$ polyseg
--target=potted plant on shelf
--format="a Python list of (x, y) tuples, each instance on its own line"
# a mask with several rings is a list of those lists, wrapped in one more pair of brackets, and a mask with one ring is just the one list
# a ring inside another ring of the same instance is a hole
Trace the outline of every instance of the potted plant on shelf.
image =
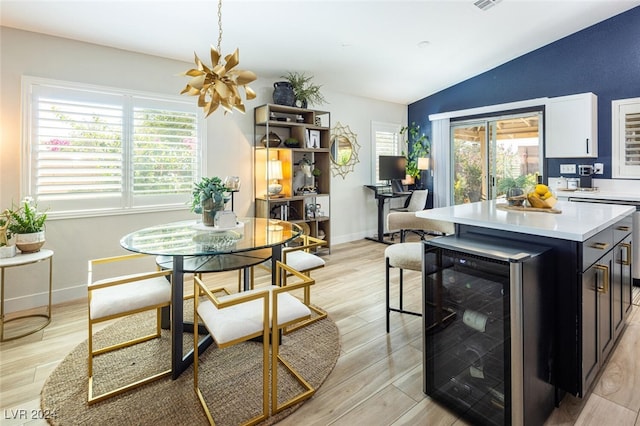
[(202, 214), (202, 220), (204, 225), (210, 226), (214, 226), (214, 220), (217, 212), (224, 210), (226, 202), (230, 201), (230, 190), (219, 177), (203, 177), (200, 182), (195, 183), (192, 194), (191, 210), (196, 213)]
[(297, 72), (288, 72), (286, 75), (281, 77), (285, 79), (292, 85), (296, 101), (296, 105), (306, 109), (309, 104), (322, 104), (327, 102), (320, 91), (321, 86), (312, 83), (313, 76), (307, 76), (306, 74)]
[(429, 156), (430, 150), (430, 145), (428, 137), (424, 133), (420, 133), (420, 126), (413, 121), (410, 126), (405, 126), (401, 128), (400, 135), (404, 138), (407, 148), (411, 147), (408, 153), (402, 152), (402, 154), (407, 158), (406, 173), (409, 176), (420, 179), (421, 171), (418, 167), (418, 159)]
[(15, 235), (15, 242), (18, 249), (24, 253), (30, 253), (39, 251), (45, 242), (45, 236), (44, 227), (47, 216), (46, 212), (38, 211), (37, 203), (30, 197), (26, 197), (19, 206), (15, 206), (9, 211), (10, 221), (8, 228), (11, 233)]

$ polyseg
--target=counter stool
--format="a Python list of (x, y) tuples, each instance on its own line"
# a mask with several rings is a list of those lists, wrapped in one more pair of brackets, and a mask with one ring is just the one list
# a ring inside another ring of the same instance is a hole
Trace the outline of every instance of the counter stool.
[[(423, 244), (420, 242), (406, 242), (390, 245), (385, 249), (386, 269), (385, 280), (386, 278), (386, 331), (389, 332), (390, 328), (390, 311), (419, 316), (423, 316), (421, 313), (410, 311), (403, 309), (403, 269), (418, 271), (422, 271)], [(399, 268), (399, 303), (397, 308), (390, 306), (390, 268)]]

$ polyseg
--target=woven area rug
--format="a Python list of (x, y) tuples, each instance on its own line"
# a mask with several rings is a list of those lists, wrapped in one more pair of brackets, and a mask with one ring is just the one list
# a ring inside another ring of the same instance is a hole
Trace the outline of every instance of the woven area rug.
[[(87, 341), (74, 349), (49, 376), (41, 391), (41, 408), (47, 412), (56, 413), (56, 418), (48, 421), (55, 425), (105, 425), (109, 424), (164, 425), (187, 424), (192, 425), (209, 424), (193, 390), (193, 370), (190, 366), (176, 381), (168, 377), (90, 406), (86, 405), (87, 393)], [(236, 425), (260, 412), (261, 402), (261, 343), (247, 342), (221, 350), (212, 344), (200, 357), (200, 387), (208, 402), (217, 426)], [(283, 336), (280, 354), (295, 367), (310, 384), (318, 389), (334, 367), (340, 352), (339, 332), (334, 322), (328, 317)], [(97, 357), (94, 362), (94, 394), (117, 387), (119, 383), (127, 383), (133, 377), (141, 377), (170, 368), (170, 334), (164, 330), (161, 338)], [(120, 341), (130, 335), (140, 335), (153, 329), (155, 322), (154, 315), (140, 314), (117, 322), (94, 334), (97, 348), (115, 340)], [(298, 384), (283, 369), (279, 369), (279, 402), (299, 392)], [(262, 425), (273, 424), (295, 411), (304, 402), (268, 418)], [(185, 334), (185, 351), (193, 345), (192, 334)]]

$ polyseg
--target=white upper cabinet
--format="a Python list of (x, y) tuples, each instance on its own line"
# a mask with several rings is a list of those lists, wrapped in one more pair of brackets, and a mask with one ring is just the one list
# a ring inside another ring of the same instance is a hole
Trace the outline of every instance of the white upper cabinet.
[(574, 95), (551, 98), (547, 99), (545, 115), (545, 157), (550, 158), (598, 158), (597, 131), (597, 97), (593, 92)]
[(612, 178), (640, 178), (640, 98), (625, 99), (612, 101)]

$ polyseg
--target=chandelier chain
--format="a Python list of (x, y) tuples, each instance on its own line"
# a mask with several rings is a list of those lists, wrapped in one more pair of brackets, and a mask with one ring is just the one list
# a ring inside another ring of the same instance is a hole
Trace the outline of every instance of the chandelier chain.
[(219, 0), (218, 5), (218, 24), (219, 30), (218, 39), (217, 50), (220, 55), (222, 54), (221, 50), (222, 30), (222, 0)]

